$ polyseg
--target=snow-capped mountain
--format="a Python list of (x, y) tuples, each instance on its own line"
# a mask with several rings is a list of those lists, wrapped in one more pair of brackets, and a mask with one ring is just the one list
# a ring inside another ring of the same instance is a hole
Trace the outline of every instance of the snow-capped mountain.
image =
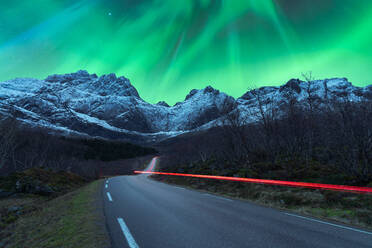
[(307, 107), (308, 109), (310, 103), (315, 107), (320, 108), (333, 101), (349, 101), (353, 102), (370, 101), (372, 100), (372, 84), (365, 87), (358, 87), (354, 86), (345, 78), (333, 78), (330, 79), (306, 81), (302, 81), (298, 79), (291, 79), (285, 84), (279, 87), (263, 87), (246, 92), (243, 96), (237, 99), (237, 103), (238, 107), (245, 116), (249, 116), (248, 120), (254, 121), (255, 116), (260, 115), (260, 106), (264, 111), (268, 108), (276, 110), (276, 111), (280, 117), (282, 107), (289, 103), (291, 101), (295, 101), (298, 106)]
[(291, 80), (286, 84), (280, 87), (265, 87), (245, 93), (241, 98), (235, 99), (209, 86), (200, 90), (191, 90), (184, 101), (171, 106), (164, 102), (151, 104), (141, 99), (137, 91), (126, 77), (118, 77), (114, 74), (104, 75), (99, 77), (86, 71), (80, 71), (70, 74), (49, 76), (44, 80), (25, 78), (19, 78), (0, 83), (0, 114), (5, 115), (13, 114), (26, 125), (43, 127), (52, 130), (71, 134), (120, 139), (141, 142), (157, 141), (184, 133), (211, 127), (218, 124), (220, 119), (229, 111), (240, 109), (244, 113), (258, 112), (259, 102), (268, 103), (279, 107), (289, 96), (303, 102), (310, 94), (315, 101), (321, 101), (325, 99), (348, 97), (356, 102), (365, 99), (372, 99), (372, 85), (362, 88), (353, 86), (347, 79), (339, 79), (317, 80), (309, 83), (298, 80)]

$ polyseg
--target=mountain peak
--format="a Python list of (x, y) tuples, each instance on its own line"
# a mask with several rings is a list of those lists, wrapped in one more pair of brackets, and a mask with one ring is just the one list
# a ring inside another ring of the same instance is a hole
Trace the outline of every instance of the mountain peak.
[(200, 92), (200, 93), (205, 94), (211, 93), (215, 95), (217, 95), (221, 92), (220, 91), (216, 89), (211, 86), (208, 86), (203, 89), (197, 90), (199, 89), (192, 89), (187, 96), (186, 95), (185, 101), (189, 99), (195, 95)]
[(189, 99), (197, 93), (200, 91), (196, 89), (192, 89), (189, 93), (185, 98), (185, 101)]
[(212, 93), (216, 95), (220, 93), (220, 91), (216, 89), (211, 86), (207, 86), (207, 87), (203, 89), (203, 93)]
[(45, 80), (45, 81), (50, 82), (58, 82), (63, 83), (70, 82), (76, 80), (81, 80), (85, 81), (87, 80), (96, 79), (98, 75), (94, 74), (90, 75), (86, 70), (80, 70), (74, 73), (62, 74), (56, 74), (48, 76)]
[(300, 84), (304, 81), (302, 81), (299, 79), (290, 79), (286, 84), (280, 87), (279, 92), (283, 92), (285, 90), (289, 90), (294, 91), (299, 94), (300, 92), (301, 94), (301, 89)]
[(102, 96), (110, 95), (123, 96), (132, 96), (140, 98), (140, 97), (137, 91), (131, 84), (129, 80), (123, 76), (117, 77), (115, 73), (106, 74), (99, 77), (95, 74), (90, 74), (85, 70), (80, 70), (74, 73), (62, 74), (56, 74), (48, 76), (44, 81), (54, 83), (68, 84), (71, 86), (79, 86), (84, 89), (88, 89), (92, 92), (95, 92)]
[(156, 105), (160, 106), (169, 107), (171, 107), (164, 101), (159, 101)]
[(129, 79), (123, 76), (117, 77), (116, 74), (113, 73), (109, 74), (103, 75), (93, 82), (92, 81), (91, 87), (96, 90), (105, 95), (129, 96), (133, 96), (139, 98), (141, 98), (140, 97), (136, 89), (131, 84)]
[(51, 75), (44, 80), (30, 79), (15, 79), (0, 83), (0, 116), (8, 114), (9, 106), (13, 106), (25, 124), (38, 127), (44, 127), (65, 132), (75, 132), (91, 136), (99, 136), (109, 138), (122, 138), (148, 140), (152, 140), (157, 137), (161, 139), (193, 130), (214, 127), (228, 111), (239, 109), (242, 116), (249, 116), (251, 112), (259, 110), (257, 96), (259, 95), (263, 104), (269, 104), (279, 108), (288, 95), (295, 97), (298, 102), (306, 101), (308, 87), (310, 87), (313, 95), (320, 99), (338, 99), (348, 97), (353, 101), (360, 101), (364, 99), (372, 99), (372, 86), (362, 87), (355, 87), (345, 78), (334, 78), (307, 82), (296, 79), (292, 79), (280, 87), (263, 87), (249, 91), (236, 100), (232, 97), (210, 86), (200, 89), (192, 89), (184, 101), (178, 103), (171, 107), (164, 101), (153, 104), (148, 103), (140, 98), (137, 91), (127, 78), (123, 76), (119, 77), (113, 73), (100, 76), (81, 70), (73, 73), (60, 75)]

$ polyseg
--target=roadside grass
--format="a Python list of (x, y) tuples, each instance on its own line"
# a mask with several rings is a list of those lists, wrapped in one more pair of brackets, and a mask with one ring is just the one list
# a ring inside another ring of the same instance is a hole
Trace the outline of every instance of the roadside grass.
[(6, 190), (12, 191), (16, 191), (15, 187), (18, 181), (24, 184), (39, 184), (46, 185), (54, 189), (53, 196), (62, 195), (71, 191), (78, 188), (87, 183), (87, 180), (75, 174), (63, 171), (53, 171), (46, 168), (31, 168), (21, 172), (14, 173), (6, 177), (0, 177), (0, 188)]
[(153, 179), (167, 183), (185, 186), (192, 189), (209, 192), (220, 195), (250, 201), (262, 205), (312, 216), (322, 219), (336, 221), (359, 227), (372, 229), (372, 195), (364, 194), (358, 194), (321, 190), (276, 186), (257, 184), (253, 184), (238, 182), (231, 182), (215, 180), (170, 176), (156, 175), (151, 175)]
[(14, 222), (6, 226), (0, 233), (0, 247), (19, 248), (25, 247), (29, 248), (70, 247), (90, 248), (101, 247), (110, 247), (109, 239), (105, 230), (103, 214), (98, 205), (100, 202), (101, 187), (103, 180), (93, 182), (74, 191), (51, 200), (45, 201), (44, 197), (29, 197), (18, 199), (10, 199), (0, 202), (4, 205), (14, 205), (16, 200), (18, 205), (19, 203), (33, 206), (34, 210), (26, 214), (22, 215)]
[(2, 236), (6, 233), (1, 230), (6, 230), (6, 227), (16, 221), (19, 217), (19, 216), (39, 209), (41, 205), (44, 201), (44, 197), (25, 195), (20, 195), (16, 198), (8, 198), (0, 200), (0, 240), (2, 240)]

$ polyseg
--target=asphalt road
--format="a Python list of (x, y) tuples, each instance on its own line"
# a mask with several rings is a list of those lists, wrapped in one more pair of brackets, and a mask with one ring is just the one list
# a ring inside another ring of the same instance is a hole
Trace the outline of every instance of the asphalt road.
[(122, 176), (108, 179), (103, 189), (105, 197), (105, 212), (107, 224), (114, 248), (130, 247), (154, 248), (200, 247), (204, 248), (231, 247), (251, 247), (255, 248), (266, 247), (280, 248), (285, 247), (303, 247), (320, 248), (324, 247), (347, 248), (361, 247), (372, 248), (372, 233), (367, 231), (346, 226), (314, 219), (260, 206), (246, 202), (217, 196), (161, 183), (150, 179), (146, 175)]

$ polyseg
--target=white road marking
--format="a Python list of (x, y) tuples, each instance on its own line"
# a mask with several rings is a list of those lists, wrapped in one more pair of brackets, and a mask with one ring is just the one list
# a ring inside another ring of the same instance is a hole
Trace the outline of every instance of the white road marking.
[(324, 224), (326, 224), (337, 227), (341, 228), (358, 232), (366, 234), (372, 235), (372, 233), (367, 231), (360, 230), (353, 228), (345, 226), (335, 224), (318, 220), (297, 215), (288, 213), (284, 213), (287, 215), (300, 218), (303, 219), (312, 221)]
[(105, 188), (107, 189), (108, 188), (108, 184), (105, 184)]
[(112, 202), (113, 201), (110, 193), (108, 192), (107, 191), (107, 196), (110, 202), (111, 201)]
[(119, 224), (125, 236), (129, 246), (131, 247), (129, 248), (139, 248), (139, 247), (135, 240), (130, 232), (129, 228), (127, 226), (122, 218), (117, 218)]
[(175, 186), (173, 187), (184, 190), (186, 189), (181, 187)]
[(206, 193), (203, 194), (205, 195), (219, 199), (228, 201), (232, 201), (232, 200), (227, 198), (221, 197)]

